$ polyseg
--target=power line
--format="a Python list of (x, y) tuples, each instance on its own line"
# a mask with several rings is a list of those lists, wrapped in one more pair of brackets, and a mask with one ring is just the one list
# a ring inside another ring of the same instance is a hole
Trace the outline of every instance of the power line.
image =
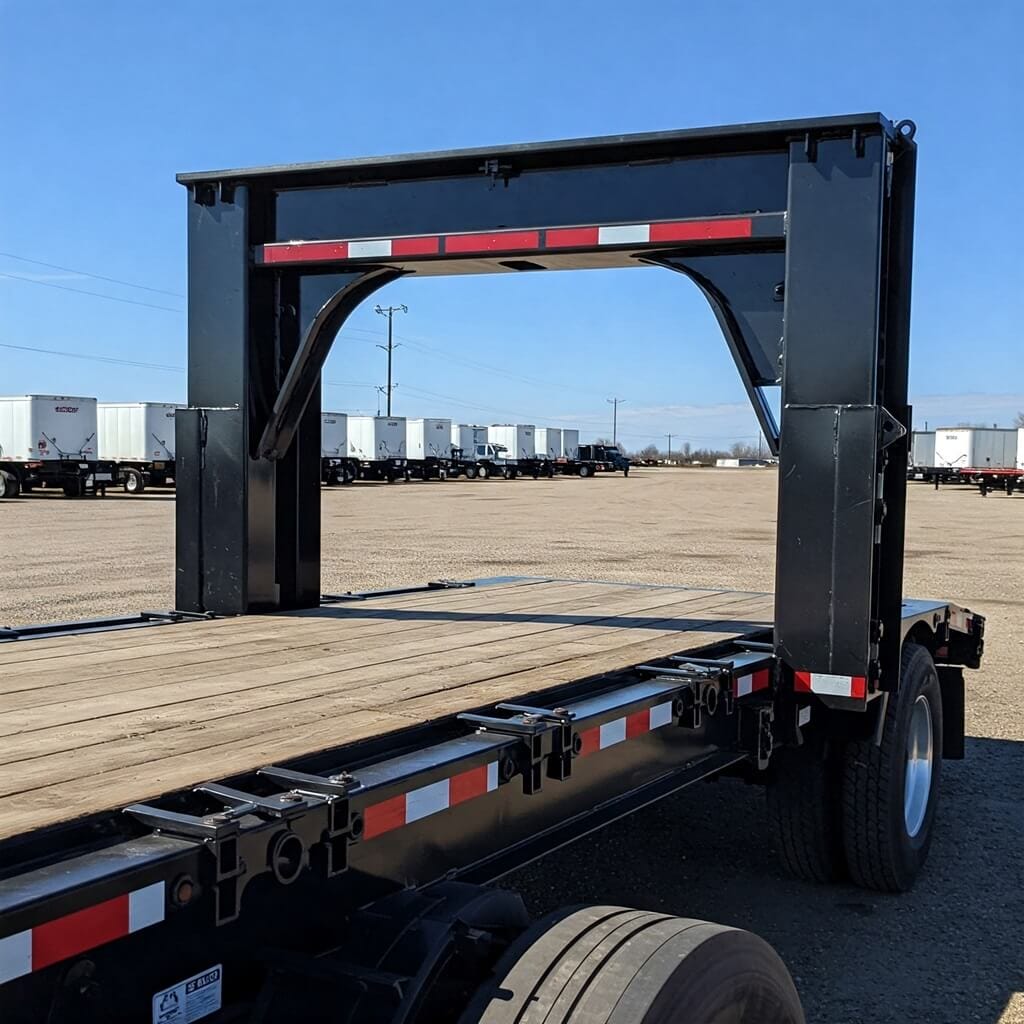
[(91, 291), (58, 284), (54, 282), (36, 280), (32, 278), (0, 271), (0, 277), (62, 290), (78, 294), (87, 295), (121, 303), (181, 314), (183, 310), (175, 308), (162, 306), (136, 300), (107, 295)]
[(124, 286), (179, 298), (185, 298), (184, 294), (154, 287), (137, 284), (120, 279), (105, 276), (86, 271), (66, 267), (39, 260), (32, 259), (11, 253), (0, 252), (0, 257), (4, 257), (35, 265), (41, 266)]
[(182, 373), (186, 372), (184, 367), (130, 360), (116, 357), (103, 356), (96, 354), (71, 352), (9, 343), (0, 343), (0, 347), (4, 348), (94, 361), (113, 364), (124, 365)]

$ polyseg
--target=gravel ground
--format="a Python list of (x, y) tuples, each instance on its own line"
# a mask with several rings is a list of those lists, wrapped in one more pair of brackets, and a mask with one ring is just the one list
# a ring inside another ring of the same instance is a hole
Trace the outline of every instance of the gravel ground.
[[(833, 1024), (1024, 1022), (1024, 704), (1020, 675), (1024, 652), (1024, 495), (981, 497), (974, 491), (914, 486), (909, 495), (906, 593), (920, 597), (949, 597), (988, 616), (984, 669), (968, 675), (967, 760), (945, 763), (940, 819), (928, 866), (911, 894), (897, 897), (793, 881), (782, 874), (770, 843), (761, 792), (730, 781), (694, 788), (626, 820), (511, 878), (537, 912), (579, 900), (626, 904), (749, 927), (773, 943), (794, 973), (810, 1022)], [(369, 588), (431, 579), (515, 573), (772, 589), (776, 478), (770, 471), (636, 471), (627, 479), (460, 482), (396, 485), (365, 484), (323, 491), (323, 589)], [(0, 623), (26, 623), (172, 606), (173, 496), (148, 491), (144, 496), (72, 501), (43, 494), (0, 504)]]

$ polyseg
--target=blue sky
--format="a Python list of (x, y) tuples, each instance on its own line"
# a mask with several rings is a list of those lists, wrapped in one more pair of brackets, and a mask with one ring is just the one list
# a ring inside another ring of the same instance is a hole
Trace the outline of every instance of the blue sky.
[[(732, 2), (452, 2), (177, 4), (6, 0), (0, 7), (0, 88), (5, 146), (0, 169), (0, 276), (0, 307), (0, 343), (182, 367), (185, 356), (185, 193), (173, 180), (179, 171), (876, 110), (917, 121), (920, 151), (913, 323), (912, 392), (919, 422), (1008, 422), (1024, 402), (1019, 302), (1024, 293), (1020, 110), (1024, 97), (1019, 70), (1024, 7), (1009, 0), (856, 4)], [(610, 432), (610, 395), (621, 396), (620, 436), (630, 448), (672, 434), (697, 446), (754, 437), (756, 426), (718, 330), (697, 290), (668, 272), (628, 270), (398, 282), (375, 296), (382, 303), (407, 303), (410, 312), (396, 320), (396, 412), (485, 422), (514, 419), (582, 426), (586, 435)], [(110, 400), (185, 400), (183, 373), (0, 348), (0, 391), (87, 394)], [(383, 320), (367, 306), (355, 314), (328, 361), (325, 408), (373, 411), (384, 373)], [(147, 292), (27, 262), (38, 260), (161, 289)], [(110, 301), (65, 289), (85, 290), (149, 305)]]

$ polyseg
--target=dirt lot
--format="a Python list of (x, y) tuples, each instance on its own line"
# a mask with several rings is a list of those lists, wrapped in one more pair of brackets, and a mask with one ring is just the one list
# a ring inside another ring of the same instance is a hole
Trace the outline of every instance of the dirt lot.
[[(1021, 677), (1024, 645), (1024, 496), (981, 498), (975, 491), (910, 488), (906, 593), (921, 597), (950, 597), (988, 616), (986, 666), (968, 677), (967, 760), (945, 763), (941, 816), (928, 867), (911, 895), (896, 897), (796, 882), (783, 875), (771, 848), (760, 791), (729, 782), (693, 788), (514, 877), (536, 911), (582, 900), (619, 903), (740, 925), (760, 933), (777, 947), (796, 978), (810, 1021), (831, 1024), (1024, 1022), (1024, 700)], [(518, 573), (760, 589), (772, 588), (776, 481), (771, 471), (634, 471), (628, 479), (462, 482), (338, 488), (323, 492), (323, 586), (326, 591), (369, 588), (430, 579)], [(47, 494), (0, 503), (0, 623), (16, 624), (173, 606), (173, 496), (148, 491), (144, 496), (72, 501)]]

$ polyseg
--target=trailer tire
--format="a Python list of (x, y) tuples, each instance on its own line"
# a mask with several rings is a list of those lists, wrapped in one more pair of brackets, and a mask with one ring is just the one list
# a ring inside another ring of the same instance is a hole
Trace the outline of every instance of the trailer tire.
[(477, 474), (480, 480), (487, 480), (490, 475), (490, 468), (486, 465), (480, 465), (477, 470)]
[(0, 498), (17, 498), (21, 491), (20, 478), (14, 473), (7, 471), (0, 471)]
[(910, 889), (926, 860), (932, 837), (941, 773), (943, 724), (940, 684), (931, 655), (924, 646), (906, 642), (902, 652), (899, 690), (888, 697), (881, 729), (881, 742), (876, 744), (873, 737), (848, 743), (844, 758), (842, 803), (844, 845), (851, 878), (860, 886), (879, 891), (902, 892)]
[(459, 1024), (515, 1024), (526, 1019), (542, 1019), (548, 1024), (695, 1024), (707, 1021), (727, 1021), (731, 1024), (803, 1024), (805, 1019), (789, 971), (768, 944), (751, 933), (706, 922), (617, 907), (592, 907), (564, 910), (539, 921), (510, 946), (495, 968), (493, 977), (474, 995)]
[(62, 489), (65, 497), (74, 498), (78, 498), (83, 496), (85, 492), (85, 484), (83, 480), (79, 478), (75, 478), (63, 484)]
[(808, 744), (800, 747), (780, 749), (772, 758), (770, 778), (766, 790), (769, 817), (779, 858), (788, 873), (804, 880), (824, 883), (842, 880), (846, 876), (842, 834), (842, 818), (839, 805), (842, 787), (840, 758), (816, 752)]
[(139, 471), (135, 469), (128, 469), (124, 471), (124, 481), (123, 483), (124, 491), (129, 494), (141, 494), (145, 489), (145, 480), (143, 474)]

